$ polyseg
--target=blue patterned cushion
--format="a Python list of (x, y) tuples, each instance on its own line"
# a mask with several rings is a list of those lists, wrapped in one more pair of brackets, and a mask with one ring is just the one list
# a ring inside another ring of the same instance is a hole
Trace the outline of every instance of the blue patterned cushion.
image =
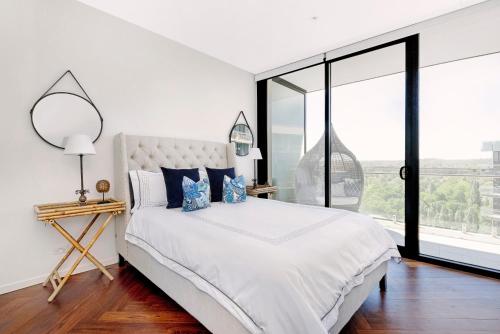
[(243, 175), (236, 177), (232, 179), (225, 174), (223, 182), (223, 202), (228, 203), (238, 203), (246, 201), (246, 187), (245, 180)]
[(210, 206), (210, 197), (209, 199), (210, 189), (209, 181), (206, 177), (197, 182), (196, 182), (185, 176), (183, 178), (182, 185), (184, 196), (182, 206), (182, 211), (188, 212), (206, 208)]

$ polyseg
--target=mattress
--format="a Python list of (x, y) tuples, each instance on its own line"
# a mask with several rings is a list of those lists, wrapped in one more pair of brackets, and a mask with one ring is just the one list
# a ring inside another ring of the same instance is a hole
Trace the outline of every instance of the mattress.
[(384, 261), (399, 257), (396, 246), (390, 237), (380, 225), (367, 216), (342, 210), (314, 207), (261, 199), (249, 198), (248, 202), (237, 204), (213, 203), (209, 209), (186, 213), (178, 209), (166, 209), (161, 207), (140, 209), (135, 213), (127, 227), (126, 240), (145, 250), (159, 262), (193, 283), (199, 289), (207, 293), (233, 315), (251, 333), (326, 333), (337, 321), (339, 308), (344, 298), (352, 288), (363, 283), (363, 278)]

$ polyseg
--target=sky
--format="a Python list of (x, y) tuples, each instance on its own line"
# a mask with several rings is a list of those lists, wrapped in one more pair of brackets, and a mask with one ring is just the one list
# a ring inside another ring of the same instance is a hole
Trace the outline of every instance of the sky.
[[(500, 141), (500, 53), (423, 68), (420, 71), (420, 158), (465, 159), (490, 158), (492, 153), (480, 151), (483, 141)], [(377, 160), (404, 160), (404, 73), (402, 73), (332, 88), (332, 122), (339, 137), (348, 148), (362, 161)], [(323, 91), (308, 93), (306, 118), (308, 150), (317, 143), (324, 131), (324, 102)]]

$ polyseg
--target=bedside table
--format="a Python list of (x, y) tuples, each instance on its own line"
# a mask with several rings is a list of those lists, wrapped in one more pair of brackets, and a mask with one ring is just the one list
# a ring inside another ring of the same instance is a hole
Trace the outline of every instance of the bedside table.
[(253, 186), (248, 186), (246, 187), (247, 193), (247, 195), (255, 197), (259, 197), (259, 195), (263, 194), (267, 194), (267, 198), (274, 193), (279, 189), (275, 186), (265, 185), (257, 185), (255, 189)]
[[(72, 245), (49, 275), (43, 284), (45, 287), (50, 280), (54, 290), (48, 299), (51, 303), (61, 290), (82, 260), (85, 257), (97, 267), (105, 275), (111, 280), (113, 280), (112, 276), (106, 269), (89, 251), (101, 235), (114, 216), (122, 213), (125, 209), (125, 202), (112, 199), (108, 199), (103, 203), (99, 200), (89, 200), (86, 205), (81, 205), (77, 202), (60, 203), (36, 205), (34, 207), (38, 220), (51, 225)], [(59, 224), (56, 220), (79, 216), (93, 216), (78, 238), (76, 239)], [(86, 246), (79, 243), (102, 214), (105, 218), (95, 234)], [(76, 248), (81, 253), (63, 278), (58, 271)]]

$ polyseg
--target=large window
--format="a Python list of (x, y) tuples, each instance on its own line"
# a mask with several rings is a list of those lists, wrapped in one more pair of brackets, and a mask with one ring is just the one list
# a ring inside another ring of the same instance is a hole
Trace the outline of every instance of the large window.
[(321, 64), (260, 82), (267, 87), (266, 103), (260, 103), (259, 115), (263, 112), (271, 124), (265, 123), (268, 133), (269, 180), (279, 187), (277, 198), (281, 200), (358, 211), (371, 216), (386, 228), (406, 255), (414, 258), (445, 262), (485, 273), (500, 270), (500, 44), (491, 27), (500, 26), (498, 5), (495, 10), (478, 13), (470, 22), (460, 17), (441, 26), (432, 25), (421, 36), (416, 35), (341, 57), (328, 60)]
[[(322, 72), (323, 65), (296, 72), (287, 76), (283, 76), (269, 81), (268, 89), (271, 138), (269, 143), (271, 155), (271, 176), (273, 185), (277, 186), (279, 190), (275, 198), (284, 201), (324, 206), (324, 90), (315, 91), (314, 88), (321, 87), (323, 81)], [(303, 80), (307, 79), (307, 83)]]
[(500, 204), (500, 53), (483, 56), (431, 66), (421, 69), (420, 122), (420, 237), (420, 252), (423, 254), (500, 270), (500, 240), (499, 236)]
[[(268, 103), (271, 135), (270, 144), (271, 181), (279, 190), (275, 198), (284, 201), (323, 206), (328, 201), (327, 206), (367, 213), (385, 224), (400, 245), (405, 245), (405, 187), (398, 170), (405, 165), (405, 42), (399, 42), (361, 55), (339, 60), (328, 64), (331, 75), (330, 81), (331, 119), (329, 129), (325, 129), (325, 83), (325, 65), (319, 65), (271, 79), (268, 83)], [(328, 143), (330, 152), (329, 167), (325, 162), (325, 150)], [(330, 186), (327, 193), (326, 184), (327, 169), (329, 173)]]

